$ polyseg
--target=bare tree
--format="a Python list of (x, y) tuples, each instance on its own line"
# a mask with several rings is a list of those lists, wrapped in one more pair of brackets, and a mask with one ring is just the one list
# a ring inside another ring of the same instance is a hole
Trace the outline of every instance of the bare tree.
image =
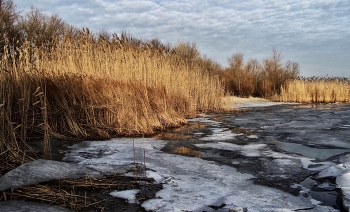
[(233, 82), (233, 87), (234, 91), (233, 92), (238, 95), (240, 95), (242, 85), (243, 81), (243, 75), (244, 63), (243, 54), (239, 54), (241, 53), (237, 54), (233, 54), (229, 59), (228, 57), (229, 68), (231, 72), (231, 79)]
[(224, 78), (223, 80), (228, 90), (236, 95), (243, 96), (250, 96), (252, 95), (264, 97), (269, 97), (274, 94), (279, 93), (281, 88), (288, 80), (297, 78), (300, 71), (298, 63), (288, 61), (284, 64), (282, 54), (274, 47), (271, 57), (264, 59), (261, 64), (255, 59), (250, 59), (245, 65), (243, 58), (243, 54), (233, 54), (228, 60), (229, 64), (229, 68), (225, 69), (222, 74)]
[(57, 38), (62, 37), (68, 32), (73, 31), (73, 27), (68, 24), (64, 21), (57, 15), (50, 15), (52, 16), (47, 15), (40, 10), (34, 7), (31, 7), (31, 10), (22, 17), (19, 22), (19, 25), (24, 34), (24, 38), (32, 44), (37, 46), (46, 45), (46, 46), (50, 45), (52, 41)]
[(267, 92), (266, 95), (271, 95), (274, 93), (279, 93), (281, 86), (284, 85), (287, 80), (296, 78), (299, 74), (299, 64), (294, 62), (288, 61), (284, 64), (283, 63), (283, 57), (282, 57), (280, 52), (278, 52), (276, 48), (274, 48), (273, 53), (271, 57), (264, 60), (263, 63), (263, 69), (265, 73), (264, 76), (266, 78), (262, 79), (267, 83), (263, 83), (265, 86)]
[(182, 42), (180, 42), (176, 44), (171, 50), (172, 57), (180, 62), (185, 62), (189, 70), (191, 70), (194, 65), (196, 60), (201, 56), (196, 44), (197, 43)]
[(15, 45), (20, 38), (21, 36), (20, 31), (17, 25), (18, 17), (19, 19), (19, 14), (16, 10), (16, 6), (13, 2), (12, 0), (0, 0), (0, 56), (4, 51), (4, 47), (6, 44), (9, 48), (15, 49), (14, 45)]
[(284, 68), (287, 73), (288, 77), (288, 78), (293, 79), (297, 78), (299, 76), (300, 72), (300, 68), (299, 63), (293, 62), (288, 60), (285, 65), (285, 68)]
[(257, 94), (258, 86), (259, 79), (262, 68), (261, 64), (259, 63), (257, 59), (250, 59), (246, 65), (246, 70), (252, 77), (251, 82), (252, 80), (252, 87), (250, 89), (252, 90), (252, 94), (250, 95), (255, 95)]

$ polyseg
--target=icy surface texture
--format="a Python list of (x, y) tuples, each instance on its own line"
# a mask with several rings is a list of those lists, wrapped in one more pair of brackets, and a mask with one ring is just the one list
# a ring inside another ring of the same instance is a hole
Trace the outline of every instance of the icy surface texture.
[(137, 199), (136, 198), (136, 194), (140, 191), (137, 189), (132, 189), (134, 190), (117, 191), (111, 192), (110, 194), (111, 196), (125, 199), (130, 203), (138, 203)]
[(46, 204), (34, 202), (20, 201), (16, 201), (13, 200), (9, 201), (0, 201), (0, 206), (1, 212), (40, 212), (44, 211), (57, 212), (73, 212), (70, 210), (62, 207)]
[[(145, 201), (142, 205), (146, 210), (157, 211), (199, 211), (208, 210), (212, 207), (223, 205), (223, 209), (241, 208), (246, 208), (250, 211), (287, 211), (305, 208), (312, 208), (316, 206), (309, 199), (302, 196), (295, 196), (277, 189), (262, 186), (254, 184), (251, 180), (255, 176), (238, 172), (235, 168), (194, 157), (189, 157), (164, 153), (159, 150), (167, 143), (153, 139), (135, 139), (134, 146), (132, 139), (114, 139), (110, 141), (86, 142), (82, 145), (75, 145), (67, 155), (67, 158), (78, 160), (80, 165), (99, 166), (100, 163), (105, 164), (127, 164), (134, 161), (133, 151), (135, 151), (135, 156), (139, 162), (146, 163), (148, 177), (154, 177), (159, 183), (163, 183), (163, 189), (157, 193), (155, 198)], [(84, 158), (82, 155), (106, 145), (119, 151), (112, 154), (93, 159), (89, 158)], [(253, 150), (264, 148), (264, 146), (258, 146), (257, 148), (253, 147)], [(144, 155), (145, 151), (145, 161), (143, 161)]]
[(42, 182), (46, 182), (52, 180), (75, 178), (73, 179), (82, 178), (87, 176), (96, 177), (101, 177), (100, 173), (89, 169), (84, 167), (80, 165), (70, 163), (38, 159), (40, 160), (35, 160), (28, 163), (24, 164), (9, 172), (0, 178), (0, 191), (5, 190), (11, 188), (16, 188), (38, 183)]

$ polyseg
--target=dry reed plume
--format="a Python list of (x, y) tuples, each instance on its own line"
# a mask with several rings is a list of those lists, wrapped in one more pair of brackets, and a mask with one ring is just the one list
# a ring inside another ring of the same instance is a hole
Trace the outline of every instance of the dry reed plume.
[(344, 78), (315, 78), (308, 78), (293, 80), (288, 81), (284, 86), (281, 86), (281, 91), (280, 95), (275, 95), (275, 100), (278, 101), (290, 102), (309, 103), (320, 103), (343, 102), (350, 102), (350, 83), (348, 79)]

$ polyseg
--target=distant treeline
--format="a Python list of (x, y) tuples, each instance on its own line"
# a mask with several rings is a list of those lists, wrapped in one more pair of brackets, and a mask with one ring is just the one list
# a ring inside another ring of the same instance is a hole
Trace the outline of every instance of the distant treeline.
[(289, 61), (284, 63), (282, 59), (281, 53), (278, 52), (277, 49), (273, 49), (273, 53), (271, 57), (264, 59), (261, 64), (255, 59), (251, 59), (246, 63), (244, 63), (243, 54), (233, 54), (228, 60), (229, 64), (229, 68), (226, 68), (223, 72), (223, 78), (226, 89), (230, 91), (235, 95), (246, 97), (251, 96), (264, 97), (268, 98), (275, 94), (280, 92), (281, 86), (285, 84), (286, 81), (297, 78), (300, 71), (298, 63)]

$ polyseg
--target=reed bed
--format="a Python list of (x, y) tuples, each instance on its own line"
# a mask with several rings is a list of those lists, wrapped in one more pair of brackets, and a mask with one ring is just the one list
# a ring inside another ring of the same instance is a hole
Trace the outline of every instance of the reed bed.
[(281, 86), (281, 91), (279, 95), (275, 95), (274, 99), (277, 101), (289, 102), (308, 103), (328, 103), (341, 102), (346, 103), (350, 102), (350, 81), (345, 78), (316, 77), (312, 78), (300, 78), (295, 80), (291, 80), (287, 82), (284, 86)]
[(193, 116), (201, 111), (217, 110), (221, 109), (221, 98), (225, 93), (219, 79), (212, 77), (201, 69), (200, 64), (191, 63), (183, 57), (179, 57), (168, 49), (160, 47), (155, 48), (145, 43), (134, 43), (124, 36), (120, 38), (115, 34), (112, 39), (96, 38), (90, 35), (89, 30), (85, 30), (74, 36), (67, 35), (62, 38), (38, 47), (26, 42), (19, 48), (15, 50), (9, 45), (5, 46), (0, 62), (0, 147), (1, 167), (7, 167), (6, 171), (33, 158), (28, 141), (41, 138), (44, 158), (50, 158), (50, 138), (65, 139), (107, 139), (114, 136), (151, 134), (169, 127), (177, 127), (186, 123), (185, 118)]

